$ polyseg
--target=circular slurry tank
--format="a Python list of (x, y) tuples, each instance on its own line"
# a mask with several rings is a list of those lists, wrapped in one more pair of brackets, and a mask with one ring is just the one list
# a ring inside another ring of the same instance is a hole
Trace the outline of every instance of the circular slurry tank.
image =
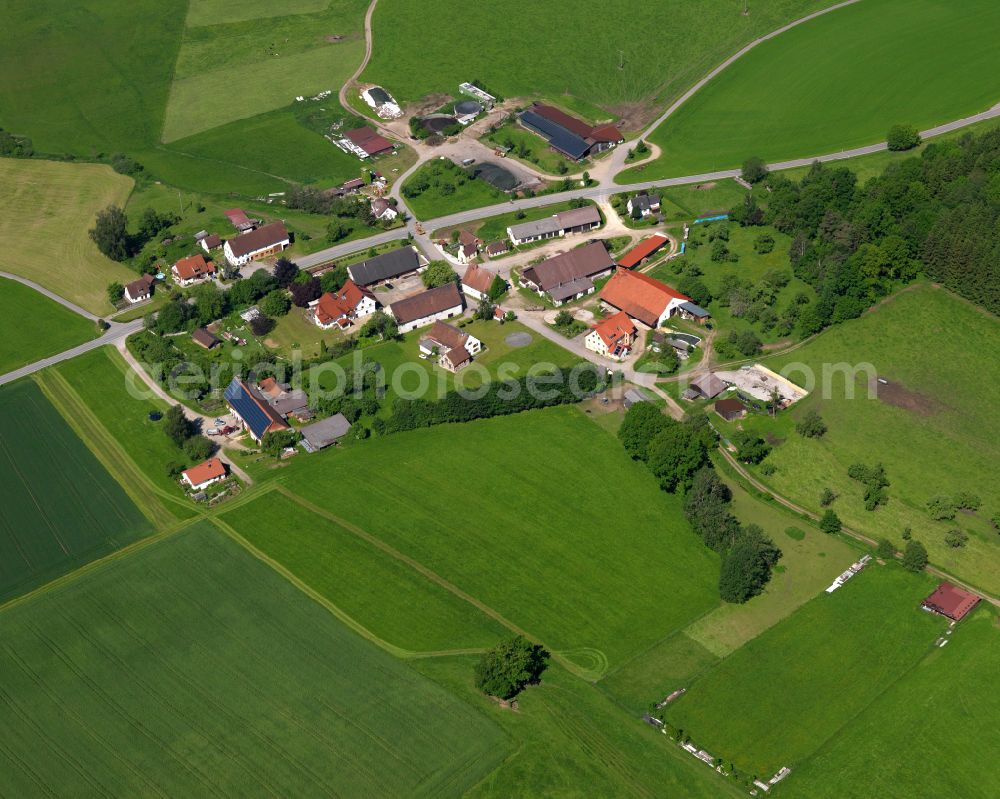
[(520, 184), (520, 180), (509, 170), (495, 163), (489, 162), (483, 162), (472, 168), (472, 174), (476, 177), (488, 182), (496, 188), (505, 191), (510, 191), (516, 188)]
[(421, 125), (426, 129), (434, 133), (438, 133), (456, 124), (457, 120), (453, 116), (445, 115), (433, 115), (421, 119)]
[(477, 102), (470, 100), (457, 102), (454, 108), (456, 116), (467, 116), (477, 115), (482, 112), (483, 108), (482, 105)]

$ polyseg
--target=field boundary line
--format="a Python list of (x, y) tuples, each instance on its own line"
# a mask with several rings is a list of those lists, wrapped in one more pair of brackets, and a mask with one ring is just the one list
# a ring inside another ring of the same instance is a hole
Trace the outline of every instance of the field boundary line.
[(33, 374), (32, 378), (67, 423), (136, 505), (142, 514), (158, 529), (164, 529), (177, 519), (163, 503), (162, 498), (188, 507), (181, 499), (173, 497), (152, 483), (121, 445), (86, 405), (65, 378), (55, 370)]
[(222, 532), (254, 557), (270, 567), (308, 597), (323, 607), (339, 620), (359, 635), (393, 655), (401, 659), (414, 659), (455, 655), (478, 654), (486, 650), (481, 648), (471, 649), (442, 650), (422, 652), (404, 649), (393, 644), (378, 636), (331, 601), (306, 583), (283, 565), (252, 544), (230, 525), (217, 516), (213, 516), (210, 520)]
[(50, 591), (72, 582), (115, 561), (122, 559), (184, 531), (189, 527), (204, 520), (201, 516), (179, 521), (170, 527), (134, 542), (104, 556), (91, 561), (73, 570), (39, 586), (26, 593), (11, 599), (0, 605), (0, 614)]
[(467, 602), (514, 633), (536, 642), (549, 651), (551, 657), (576, 676), (588, 682), (593, 682), (597, 679), (591, 670), (581, 667), (512, 622), (490, 606), (477, 599), (413, 558), (409, 557), (372, 534), (346, 520), (331, 513), (294, 493), (283, 484), (276, 489), (290, 500), (313, 513), (335, 523), (399, 561), (405, 564), (436, 584)]

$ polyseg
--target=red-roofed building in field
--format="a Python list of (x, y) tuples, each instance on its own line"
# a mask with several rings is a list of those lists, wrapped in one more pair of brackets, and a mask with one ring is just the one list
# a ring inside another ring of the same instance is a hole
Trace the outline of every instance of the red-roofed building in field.
[(625, 313), (633, 319), (651, 328), (656, 328), (672, 315), (683, 312), (682, 305), (691, 302), (689, 298), (661, 282), (642, 273), (619, 269), (602, 289), (599, 296), (604, 303)]
[(980, 601), (980, 597), (973, 593), (946, 582), (942, 582), (922, 603), (922, 608), (956, 621), (960, 620), (970, 613)]
[(637, 336), (637, 329), (627, 314), (623, 312), (618, 312), (595, 325), (585, 339), (585, 346), (600, 355), (615, 360), (623, 360), (629, 354)]
[(206, 461), (182, 472), (182, 480), (189, 485), (192, 490), (201, 490), (214, 483), (226, 478), (226, 467), (218, 457), (213, 457)]
[(393, 143), (372, 129), (366, 126), (358, 128), (346, 131), (344, 135), (349, 143), (353, 152), (361, 158), (371, 157), (393, 151)]
[(316, 325), (323, 329), (329, 329), (335, 326), (345, 330), (356, 320), (372, 314), (377, 308), (377, 301), (375, 296), (370, 290), (360, 287), (349, 278), (338, 291), (323, 293), (313, 308), (313, 318)]
[(224, 214), (235, 228), (241, 233), (253, 230), (256, 226), (256, 222), (250, 219), (242, 209), (236, 208), (225, 211)]
[(200, 254), (183, 258), (174, 264), (171, 271), (175, 281), (184, 288), (208, 277), (214, 276), (216, 270), (213, 262), (207, 260)]
[(669, 238), (660, 234), (655, 234), (642, 241), (636, 246), (619, 258), (618, 265), (623, 268), (631, 269), (639, 265), (643, 261), (658, 251), (669, 243)]

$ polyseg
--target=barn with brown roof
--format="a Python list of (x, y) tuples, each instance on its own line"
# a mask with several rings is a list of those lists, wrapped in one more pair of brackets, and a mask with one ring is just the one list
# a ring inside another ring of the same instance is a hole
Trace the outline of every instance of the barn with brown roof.
[(922, 602), (922, 608), (946, 617), (955, 621), (959, 621), (971, 612), (980, 601), (980, 596), (947, 582), (943, 582)]
[(543, 295), (547, 294), (556, 305), (594, 292), (593, 280), (611, 272), (615, 268), (615, 264), (602, 241), (596, 241), (550, 258), (539, 264), (525, 268), (522, 273), (521, 284)]

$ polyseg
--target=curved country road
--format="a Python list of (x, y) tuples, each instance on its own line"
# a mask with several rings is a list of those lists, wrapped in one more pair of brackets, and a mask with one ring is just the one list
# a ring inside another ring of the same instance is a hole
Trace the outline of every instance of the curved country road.
[(373, 49), (372, 18), (378, 0), (371, 0), (364, 19), (365, 53), (361, 63), (354, 72), (341, 86), (338, 95), (341, 106), (347, 109), (351, 108), (348, 104), (348, 93), (369, 63)]

